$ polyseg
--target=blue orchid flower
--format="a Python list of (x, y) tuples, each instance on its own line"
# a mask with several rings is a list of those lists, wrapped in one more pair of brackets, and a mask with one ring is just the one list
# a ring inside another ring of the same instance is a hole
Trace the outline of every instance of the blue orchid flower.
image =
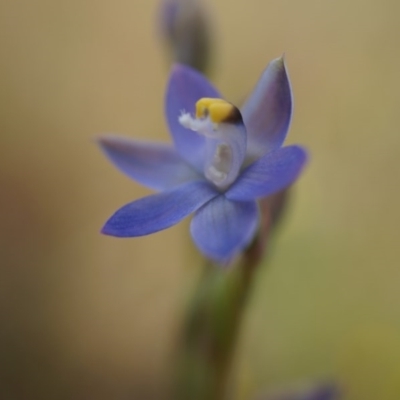
[(206, 257), (221, 263), (226, 263), (246, 248), (256, 234), (259, 218), (257, 199), (269, 196), (291, 185), (299, 175), (306, 161), (306, 151), (299, 146), (294, 145), (282, 147), (290, 124), (292, 109), (292, 97), (290, 84), (283, 57), (272, 61), (265, 70), (255, 88), (240, 110), (222, 98), (220, 94), (204, 76), (195, 70), (183, 65), (173, 66), (166, 92), (165, 111), (174, 146), (153, 143), (112, 136), (104, 136), (99, 139), (101, 147), (110, 160), (124, 173), (143, 185), (160, 192), (130, 203), (119, 209), (105, 224), (101, 233), (118, 237), (134, 237), (146, 235), (171, 227), (193, 213), (190, 229), (195, 244)]

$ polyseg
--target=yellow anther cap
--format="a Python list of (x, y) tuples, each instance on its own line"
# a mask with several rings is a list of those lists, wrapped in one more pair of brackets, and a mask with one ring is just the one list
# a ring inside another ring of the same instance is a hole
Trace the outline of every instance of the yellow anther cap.
[(196, 118), (200, 118), (209, 117), (213, 123), (236, 122), (241, 121), (241, 116), (239, 110), (235, 106), (228, 102), (222, 99), (216, 98), (202, 98), (196, 102)]

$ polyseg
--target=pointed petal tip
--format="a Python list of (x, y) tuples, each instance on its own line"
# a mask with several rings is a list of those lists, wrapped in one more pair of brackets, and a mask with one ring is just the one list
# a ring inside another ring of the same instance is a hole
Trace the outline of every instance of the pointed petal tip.
[(281, 56), (276, 59), (282, 62), (281, 63), (285, 64), (286, 58), (286, 54), (284, 51)]
[(119, 231), (112, 226), (111, 227), (112, 223), (110, 223), (111, 219), (111, 217), (104, 225), (101, 229), (99, 233), (102, 235), (111, 237), (120, 238), (126, 238), (135, 237), (131, 235), (129, 235), (124, 234), (117, 232)]
[(207, 82), (208, 83), (206, 84), (211, 86), (211, 91), (216, 91), (216, 90), (209, 81), (207, 77), (205, 76), (203, 72), (189, 65), (182, 63), (175, 63), (171, 66), (170, 73), (170, 82), (172, 77), (183, 75), (186, 79), (190, 78), (191, 79), (201, 79)]
[(97, 144), (100, 148), (106, 154), (110, 156), (110, 151), (112, 151), (121, 150), (124, 146), (124, 144), (128, 143), (131, 139), (127, 137), (111, 134), (100, 134), (94, 137), (93, 138), (93, 142)]
[(107, 227), (107, 222), (100, 230), (99, 234), (100, 232), (100, 234), (110, 236), (110, 232), (109, 234)]
[(304, 147), (297, 145), (292, 145), (294, 146), (289, 146), (295, 148), (295, 153), (297, 153), (298, 164), (298, 168), (297, 177), (299, 177), (303, 172), (310, 159), (310, 155), (308, 149), (307, 151)]
[(291, 121), (293, 106), (293, 98), (290, 81), (285, 64), (285, 57), (283, 55), (271, 61), (264, 70), (253, 91), (245, 103), (241, 110), (248, 134), (248, 161), (254, 161), (261, 157), (269, 151), (279, 148), (284, 143)]
[(118, 210), (112, 214), (106, 221), (101, 229), (99, 233), (103, 235), (108, 236), (119, 238), (124, 238), (135, 237), (135, 235), (131, 235), (124, 230), (120, 225), (118, 220), (118, 216), (119, 210)]
[(284, 64), (286, 55), (285, 52), (281, 54), (282, 55), (278, 57), (273, 60), (273, 61), (277, 61), (283, 64)]
[(114, 135), (105, 133), (100, 133), (102, 134), (98, 134), (92, 138), (98, 142), (105, 142), (109, 141), (112, 137), (116, 137)]
[(177, 74), (179, 74), (185, 72), (189, 72), (194, 71), (200, 74), (200, 72), (193, 68), (189, 66), (182, 63), (174, 63), (171, 67), (170, 74), (171, 76)]
[(112, 144), (112, 137), (114, 137), (110, 134), (100, 134), (93, 137), (92, 136), (92, 141), (97, 144), (101, 147), (106, 146)]
[(290, 153), (290, 158), (293, 162), (295, 160), (297, 164), (298, 168), (298, 177), (308, 162), (310, 157), (309, 152), (307, 149), (300, 145), (294, 144), (295, 145), (290, 145), (283, 147), (282, 146), (282, 151), (287, 153), (285, 154), (289, 155)]
[(298, 155), (299, 159), (301, 159), (303, 163), (303, 167), (308, 163), (310, 158), (310, 154), (309, 151), (302, 146), (300, 145), (291, 145), (293, 146), (289, 146), (294, 148)]
[(102, 134), (94, 134), (90, 139), (91, 143), (92, 143), (101, 147), (104, 140), (104, 135)]
[(96, 144), (103, 150), (120, 148), (122, 143), (124, 143), (124, 141), (128, 142), (133, 139), (131, 139), (128, 137), (122, 135), (118, 135), (109, 133), (101, 133), (103, 134), (98, 134), (94, 136), (93, 135), (92, 141)]
[(184, 65), (180, 63), (176, 63), (172, 64), (172, 65), (170, 69), (171, 73), (171, 74), (177, 72), (175, 71), (179, 71), (183, 66), (184, 68)]
[(267, 67), (267, 68), (273, 66), (275, 67), (277, 71), (282, 70), (280, 69), (284, 70), (285, 73), (287, 73), (286, 62), (286, 56), (284, 52), (281, 56), (276, 58), (271, 61)]
[(107, 220), (107, 221), (101, 229), (100, 232), (100, 234), (107, 236), (119, 237), (123, 237), (120, 235), (118, 235), (116, 231), (110, 225), (110, 221), (112, 221), (112, 217)]

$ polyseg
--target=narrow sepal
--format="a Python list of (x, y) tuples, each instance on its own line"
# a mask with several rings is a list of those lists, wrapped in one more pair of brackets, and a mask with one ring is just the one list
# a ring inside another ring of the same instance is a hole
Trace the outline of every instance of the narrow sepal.
[(120, 237), (134, 237), (146, 235), (168, 228), (176, 224), (217, 195), (214, 189), (207, 182), (190, 182), (172, 190), (153, 195), (137, 200), (126, 205), (119, 209), (106, 223), (102, 230), (102, 233), (113, 236)]
[(253, 91), (242, 108), (242, 114), (247, 129), (248, 139), (248, 148), (247, 150), (249, 162), (253, 161), (261, 157), (267, 152), (280, 147), (283, 143), (287, 134), (291, 120), (292, 110), (292, 95), (290, 83), (283, 56), (270, 62), (260, 78)]
[(226, 193), (226, 197), (232, 200), (246, 201), (269, 196), (287, 187), (293, 183), (299, 175), (307, 160), (307, 155), (305, 150), (299, 146), (294, 145), (292, 146), (287, 146), (266, 154), (244, 170), (235, 183), (230, 187)]
[(155, 143), (140, 141), (122, 137), (108, 135), (97, 138), (101, 148), (113, 164), (121, 171), (129, 177), (150, 188), (156, 190), (165, 190), (170, 189), (190, 180), (200, 180), (202, 176), (180, 157), (173, 147), (165, 144)]

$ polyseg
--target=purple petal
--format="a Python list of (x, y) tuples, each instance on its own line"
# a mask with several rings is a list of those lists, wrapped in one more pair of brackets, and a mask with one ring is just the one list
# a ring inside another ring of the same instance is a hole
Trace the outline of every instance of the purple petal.
[(228, 190), (225, 194), (227, 198), (233, 200), (246, 201), (271, 195), (279, 191), (292, 184), (299, 175), (306, 161), (307, 157), (305, 150), (298, 146), (287, 146), (274, 151), (263, 156), (246, 169), (242, 173), (233, 185)]
[(261, 157), (267, 152), (280, 147), (283, 143), (290, 125), (292, 110), (292, 97), (289, 79), (287, 74), (283, 57), (272, 61), (265, 70), (253, 91), (241, 110), (247, 130), (248, 138), (248, 160), (253, 161)]
[(157, 143), (144, 142), (126, 138), (114, 136), (104, 136), (99, 138), (99, 144), (107, 156), (115, 166), (129, 177), (150, 188), (156, 190), (164, 190), (172, 188), (189, 181), (202, 179), (202, 176), (199, 174), (182, 159), (171, 146)]
[(147, 235), (167, 228), (176, 224), (217, 195), (217, 194), (207, 182), (192, 182), (183, 185), (173, 190), (149, 196), (130, 203), (118, 210), (106, 223), (102, 230), (102, 233), (113, 236), (122, 237), (133, 237)]
[(219, 98), (220, 94), (204, 76), (192, 68), (179, 64), (174, 66), (171, 73), (166, 95), (165, 106), (166, 117), (169, 129), (173, 138), (175, 146), (180, 155), (188, 162), (200, 171), (203, 169), (203, 154), (205, 143), (204, 137), (184, 127), (179, 123), (178, 119), (183, 111), (194, 114), (195, 110), (195, 104), (199, 99), (204, 97)]
[(224, 263), (228, 261), (249, 244), (255, 233), (258, 222), (258, 210), (256, 202), (252, 201), (248, 202), (237, 202), (228, 200), (224, 195), (220, 195), (206, 204), (196, 212), (191, 223), (191, 233), (194, 240), (199, 249), (209, 258)]

